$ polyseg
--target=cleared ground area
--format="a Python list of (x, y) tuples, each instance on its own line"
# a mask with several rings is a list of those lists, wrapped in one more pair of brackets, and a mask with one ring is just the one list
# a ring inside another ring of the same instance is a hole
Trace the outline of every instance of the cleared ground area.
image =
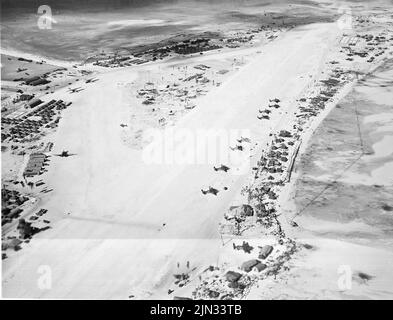
[[(77, 155), (65, 159), (59, 157), (53, 160), (50, 181), (55, 190), (46, 207), (59, 218), (51, 230), (41, 234), (19, 254), (3, 262), (3, 295), (8, 297), (87, 298), (126, 298), (132, 295), (140, 298), (167, 297), (165, 284), (171, 281), (177, 262), (190, 261), (198, 270), (216, 261), (221, 244), (218, 232), (218, 224), (228, 206), (245, 181), (247, 175), (224, 174), (215, 172), (212, 164), (178, 165), (160, 165), (146, 164), (142, 158), (142, 152), (131, 149), (122, 143), (120, 125), (127, 114), (127, 102), (119, 83), (132, 80), (137, 75), (131, 68), (101, 74), (99, 81), (80, 93), (64, 117), (55, 141), (55, 153), (67, 150)], [(269, 132), (290, 126), (288, 114), (294, 111), (292, 104), (307, 87), (311, 85), (318, 74), (326, 53), (334, 44), (340, 32), (336, 24), (317, 24), (295, 29), (263, 48), (261, 54), (238, 73), (203, 98), (197, 107), (177, 124), (175, 128), (186, 128), (194, 132), (200, 129), (250, 130), (253, 155), (270, 140)], [(282, 101), (281, 112), (264, 123), (257, 119), (259, 108), (263, 108), (276, 96)], [(48, 266), (51, 271), (51, 286), (41, 286), (43, 266)], [(216, 196), (200, 192), (211, 185), (220, 191)]]

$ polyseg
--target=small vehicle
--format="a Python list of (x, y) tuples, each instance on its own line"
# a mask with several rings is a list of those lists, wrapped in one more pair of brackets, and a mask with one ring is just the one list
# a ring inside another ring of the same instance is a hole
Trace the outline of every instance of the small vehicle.
[(228, 172), (226, 171), (230, 170), (230, 168), (224, 165), (220, 165), (222, 166), (216, 168), (215, 166), (213, 167), (215, 171), (221, 171)]
[(210, 186), (208, 186), (210, 187), (206, 190), (201, 189), (201, 191), (204, 195), (208, 194), (212, 194), (216, 196), (217, 196), (217, 195), (219, 191), (219, 190), (216, 189)]
[(84, 82), (87, 83), (92, 83), (98, 81), (98, 79), (96, 78), (92, 78), (88, 79)]
[(251, 142), (249, 138), (245, 137), (241, 137), (241, 138), (236, 140), (240, 143), (245, 142), (250, 143)]
[(36, 214), (39, 216), (41, 216), (45, 214), (48, 210), (46, 209), (40, 209)]
[(59, 154), (55, 154), (55, 156), (63, 157), (67, 157), (72, 156), (77, 154), (72, 154), (67, 151), (68, 150), (64, 150)]
[(231, 150), (236, 150), (243, 151), (243, 147), (244, 146), (238, 145), (234, 147), (230, 147)]
[(76, 93), (81, 91), (84, 90), (83, 88), (79, 87), (75, 88), (70, 88), (68, 89), (69, 93)]

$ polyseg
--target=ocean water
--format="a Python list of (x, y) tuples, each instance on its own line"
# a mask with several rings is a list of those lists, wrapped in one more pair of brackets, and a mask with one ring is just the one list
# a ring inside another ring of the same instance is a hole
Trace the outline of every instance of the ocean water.
[[(227, 1), (217, 0), (196, 1), (192, 0), (181, 1), (169, 0), (163, 1), (119, 0), (112, 1), (96, 0), (77, 1), (73, 0), (59, 1), (50, 0), (45, 2), (51, 9), (51, 20), (45, 20), (45, 27), (51, 27), (47, 29), (39, 28), (38, 23), (42, 17), (37, 13), (41, 2), (32, 0), (18, 1), (5, 0), (1, 2), (2, 9), (1, 16), (1, 44), (3, 48), (41, 55), (62, 60), (82, 60), (101, 51), (111, 51), (124, 48), (128, 48), (145, 43), (153, 43), (178, 34), (191, 33), (199, 33), (207, 31), (222, 33), (229, 30), (236, 31), (259, 26), (263, 24), (282, 22), (295, 25), (330, 20), (336, 15), (336, 11), (329, 8), (324, 8), (316, 1), (304, 1), (231, 0)], [(273, 21), (266, 13), (279, 17), (278, 21)]]
[(392, 239), (393, 235), (393, 95), (393, 60), (390, 60), (358, 84), (350, 94), (346, 96), (321, 124), (312, 138), (298, 166), (299, 176), (296, 186), (296, 193), (295, 200), (297, 209), (301, 217), (312, 217), (323, 221), (336, 223), (341, 226), (349, 225), (344, 234), (334, 228), (325, 231), (332, 235), (353, 238), (367, 238)]

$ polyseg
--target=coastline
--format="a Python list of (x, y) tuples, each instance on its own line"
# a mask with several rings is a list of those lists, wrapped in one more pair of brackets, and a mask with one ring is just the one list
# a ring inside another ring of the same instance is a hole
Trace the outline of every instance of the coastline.
[[(212, 93), (215, 97), (214, 99), (210, 98), (209, 100), (207, 95), (203, 100), (206, 106), (195, 109), (194, 114), (192, 117), (190, 115), (182, 120), (182, 127), (188, 122), (187, 126), (191, 128), (198, 128), (201, 123), (205, 123), (205, 126), (212, 126), (213, 128), (217, 126), (222, 127), (223, 124), (220, 124), (220, 120), (216, 125), (216, 119), (211, 118), (209, 114), (213, 112), (215, 113), (219, 113), (226, 109), (228, 104), (239, 104), (235, 109), (234, 107), (231, 118), (228, 118), (229, 122), (228, 121), (229, 127), (227, 128), (238, 128), (243, 126), (248, 123), (252, 124), (252, 128), (255, 128), (255, 134), (265, 136), (269, 139), (268, 133), (271, 129), (268, 127), (261, 127), (260, 120), (257, 119), (255, 113), (255, 109), (257, 110), (260, 105), (261, 101), (267, 101), (268, 97), (272, 97), (272, 92), (279, 90), (276, 94), (280, 96), (285, 102), (285, 97), (293, 99), (292, 94), (300, 89), (304, 84), (309, 82), (309, 80), (305, 79), (299, 83), (295, 88), (289, 78), (285, 88), (286, 89), (284, 94), (284, 88), (276, 86), (276, 82), (281, 82), (282, 76), (276, 74), (272, 69), (274, 65), (271, 60), (275, 61), (280, 58), (273, 55), (268, 55), (268, 59), (262, 59), (259, 54), (252, 63), (252, 64), (246, 66), (246, 69), (242, 69), (239, 74), (233, 77), (230, 83), (227, 83), (219, 88)], [(102, 142), (106, 144), (102, 146), (97, 145), (97, 152), (93, 152), (90, 146), (89, 153), (86, 153), (83, 149), (86, 144), (81, 139), (75, 136), (79, 132), (74, 130), (74, 126), (81, 127), (82, 123), (79, 126), (76, 122), (70, 127), (71, 122), (66, 120), (70, 118), (71, 114), (68, 115), (62, 125), (59, 129), (58, 135), (62, 135), (68, 139), (63, 141), (57, 148), (62, 148), (65, 144), (71, 150), (80, 155), (70, 162), (69, 160), (62, 165), (64, 170), (56, 170), (55, 179), (51, 181), (61, 181), (61, 183), (54, 186), (55, 192), (53, 195), (51, 202), (54, 205), (47, 204), (47, 207), (52, 210), (55, 209), (54, 204), (58, 204), (60, 200), (63, 203), (68, 203), (73, 199), (72, 203), (72, 207), (67, 208), (63, 207), (64, 211), (73, 213), (79, 211), (78, 206), (81, 208), (86, 208), (86, 204), (82, 204), (82, 202), (86, 203), (86, 201), (79, 197), (81, 201), (75, 201), (76, 198), (72, 195), (82, 194), (86, 194), (83, 191), (84, 187), (82, 182), (75, 184), (76, 179), (82, 179), (83, 175), (83, 172), (77, 173), (78, 172), (72, 173), (72, 168), (77, 168), (73, 162), (80, 161), (77, 159), (83, 159), (84, 162), (77, 166), (82, 169), (89, 165), (89, 161), (93, 159), (97, 159), (95, 164), (93, 161), (93, 167), (98, 166), (98, 168), (104, 164), (106, 160), (113, 162), (113, 159), (107, 157), (106, 154), (110, 154), (110, 150), (113, 149), (113, 152), (116, 152), (119, 156), (117, 161), (127, 161), (128, 167), (130, 163), (135, 163), (134, 166), (129, 168), (130, 172), (127, 174), (123, 174), (124, 178), (124, 183), (127, 183), (127, 186), (125, 186), (121, 189), (127, 190), (127, 194), (133, 194), (132, 190), (136, 191), (134, 199), (138, 199), (138, 193), (146, 191), (144, 188), (138, 188), (137, 185), (131, 186), (129, 181), (127, 181), (127, 176), (136, 176), (136, 172), (143, 173), (144, 177), (143, 181), (147, 181), (147, 171), (143, 171), (137, 168), (140, 165), (136, 165), (139, 161), (131, 161), (127, 160), (131, 155), (129, 151), (122, 145), (117, 142), (116, 144), (111, 144), (117, 140), (118, 130), (109, 129), (111, 128), (118, 127), (118, 122), (120, 118), (123, 111), (119, 108), (120, 113), (116, 117), (110, 110), (109, 105), (104, 109), (99, 109), (107, 113), (101, 112), (101, 115), (97, 114), (92, 118), (89, 118), (89, 114), (91, 115), (95, 114), (91, 112), (96, 109), (95, 104), (100, 103), (105, 105), (105, 101), (95, 100), (87, 100), (85, 93), (84, 96), (86, 97), (79, 101), (83, 102), (85, 112), (83, 116), (78, 111), (79, 117), (78, 117), (82, 122), (87, 121), (93, 125), (93, 123), (98, 124), (95, 126), (91, 126), (91, 132), (86, 134), (87, 133), (82, 133), (82, 136), (85, 136), (86, 138), (100, 136), (97, 130), (102, 130), (101, 126), (96, 126), (107, 122), (103, 122), (103, 119), (107, 119), (108, 117), (107, 115), (112, 113), (111, 121), (106, 124), (109, 126), (107, 132), (113, 132), (113, 135), (109, 136), (107, 142)], [(167, 207), (165, 213), (163, 213), (161, 219), (165, 219), (173, 222), (167, 226), (167, 230), (164, 235), (158, 235), (159, 238), (166, 237), (170, 236), (171, 234), (176, 237), (184, 237), (187, 233), (187, 239), (193, 234), (198, 235), (202, 230), (203, 234), (203, 237), (211, 238), (213, 236), (214, 243), (219, 243), (220, 239), (216, 239), (217, 235), (217, 225), (210, 222), (211, 220), (209, 212), (215, 212), (216, 220), (217, 222), (221, 219), (223, 211), (227, 203), (231, 201), (231, 194), (233, 195), (241, 186), (242, 184), (240, 179), (233, 188), (231, 192), (223, 195), (225, 198), (225, 203), (223, 202), (219, 204), (214, 201), (210, 201), (202, 200), (199, 206), (190, 211), (190, 205), (193, 206), (193, 200), (184, 204), (186, 205), (177, 206), (175, 201), (168, 209)], [(39, 237), (33, 241), (28, 247), (25, 248), (20, 252), (24, 255), (18, 255), (19, 259), (23, 259), (27, 264), (27, 261), (35, 261), (42, 264), (45, 260), (49, 264), (54, 266), (55, 270), (58, 268), (64, 269), (65, 262), (64, 260), (60, 266), (53, 260), (56, 256), (50, 253), (49, 248), (53, 248), (56, 247), (58, 254), (60, 254), (65, 251), (74, 250), (83, 250), (84, 245), (80, 247), (80, 249), (73, 247), (73, 242), (58, 243), (54, 241), (53, 242), (49, 241), (50, 238), (58, 238), (59, 236), (62, 238), (85, 238), (85, 234), (90, 234), (89, 239), (95, 234), (97, 235), (97, 232), (99, 229), (95, 232), (93, 231), (97, 225), (90, 223), (86, 220), (86, 221), (67, 218), (63, 221), (59, 222), (55, 229), (47, 231), (47, 232), (42, 234), (42, 237)], [(154, 196), (155, 203), (151, 203), (150, 208), (148, 207), (143, 210), (143, 215), (140, 213), (134, 217), (142, 217), (147, 224), (152, 223), (152, 229), (149, 228), (149, 233), (146, 234), (146, 229), (141, 229), (138, 233), (142, 232), (146, 237), (150, 232), (153, 237), (155, 233), (154, 230), (156, 223), (158, 229), (159, 223), (157, 220), (157, 212), (162, 211), (164, 206), (162, 201), (166, 202), (169, 197), (176, 199), (180, 197), (186, 199), (195, 199), (195, 197), (200, 197), (200, 192), (199, 190), (200, 186), (210, 180), (212, 184), (217, 184), (213, 181), (217, 180), (217, 177), (215, 177), (214, 170), (212, 170), (210, 166), (204, 166), (202, 175), (200, 169), (196, 170), (192, 169), (186, 171), (173, 181), (171, 177), (172, 173), (169, 172), (170, 175), (163, 179), (169, 179), (171, 182), (170, 188), (166, 188), (165, 192), (161, 192), (161, 194)], [(112, 212), (117, 206), (119, 209), (123, 206), (122, 199), (128, 199), (124, 195), (120, 194), (113, 199), (108, 204), (108, 201), (104, 201), (105, 199), (104, 194), (106, 191), (105, 189), (101, 191), (102, 187), (101, 180), (99, 179), (106, 179), (107, 175), (103, 175), (102, 177), (97, 177), (92, 180), (91, 178), (87, 179), (83, 179), (83, 181), (89, 182), (89, 188), (93, 189), (88, 193), (88, 197), (93, 196), (92, 192), (97, 191), (104, 193), (100, 197), (103, 200), (97, 203), (97, 194), (95, 194), (94, 199), (92, 198), (89, 206), (87, 211), (94, 211), (96, 219), (101, 215), (103, 219), (106, 214), (107, 209), (111, 208)], [(131, 222), (131, 228), (132, 229), (127, 228), (125, 224), (120, 230), (117, 226), (114, 230), (114, 225), (111, 227), (106, 227), (99, 232), (100, 236), (105, 236), (105, 238), (112, 237), (116, 232), (121, 239), (123, 233), (123, 235), (127, 234), (127, 230), (130, 230), (134, 229), (135, 231), (133, 231), (134, 237), (138, 237), (134, 232), (138, 230), (132, 226), (135, 222), (135, 218), (127, 218), (131, 213), (122, 213), (121, 216), (117, 215), (116, 219), (110, 218), (113, 222), (118, 221), (122, 217), (127, 220)], [(269, 47), (271, 51), (276, 50), (276, 47), (279, 46), (289, 44), (292, 46), (296, 43), (296, 47), (302, 50), (306, 50), (302, 42), (291, 42), (292, 37), (297, 37), (296, 31), (292, 31), (288, 36), (288, 34), (284, 37), (276, 42), (272, 42)], [(292, 63), (291, 59), (299, 60), (300, 55), (300, 51), (299, 54), (292, 55), (290, 59), (285, 61), (286, 65), (282, 67), (281, 73), (286, 74), (291, 67), (296, 74), (304, 72), (310, 72), (311, 70), (307, 71), (307, 64), (302, 65), (301, 67), (296, 63)], [(305, 37), (303, 41), (308, 46), (312, 46), (314, 39), (318, 39), (320, 30), (326, 30), (330, 28), (329, 24), (325, 25), (321, 24), (314, 27), (309, 27), (311, 37)], [(25, 271), (30, 270), (28, 273), (21, 273), (16, 269), (12, 268), (8, 270), (9, 260), (7, 259), (5, 263), (4, 273), (5, 277), (9, 279), (8, 275), (14, 274), (14, 280), (16, 276), (18, 277), (22, 276), (23, 277), (27, 276), (29, 272), (34, 272), (35, 268), (32, 264), (30, 268), (24, 268)], [(99, 86), (92, 91), (87, 89), (83, 91), (90, 95), (94, 92), (97, 94), (94, 95), (98, 98), (103, 96), (97, 93), (103, 90), (103, 88), (107, 88), (107, 90), (112, 90), (115, 84), (110, 84), (111, 80), (109, 79), (104, 81), (103, 79), (98, 82)], [(98, 245), (97, 249), (89, 254), (97, 254), (96, 258), (98, 259), (103, 256), (107, 255), (110, 247), (107, 243), (109, 241), (102, 240), (100, 245)], [(248, 96), (249, 89), (255, 92), (260, 92), (262, 91), (257, 89), (262, 84), (268, 87), (264, 90), (262, 92), (269, 92), (269, 96), (266, 96), (266, 94), (263, 94), (263, 99), (259, 96), (261, 93), (251, 99), (247, 99), (243, 101), (243, 94), (244, 97)], [(254, 77), (250, 78), (249, 71), (252, 72), (256, 71), (256, 74), (258, 74), (258, 70), (262, 68), (266, 73), (269, 68), (271, 69), (271, 76), (267, 79), (263, 74), (259, 75), (259, 79)], [(242, 96), (232, 88), (239, 88), (239, 83), (244, 83), (246, 80), (250, 82), (250, 85), (246, 87), (244, 91)], [(148, 198), (157, 191), (157, 187), (150, 186), (151, 191), (142, 198), (138, 202), (142, 205), (144, 201), (142, 199)], [(159, 167), (154, 170), (154, 167), (149, 169), (150, 172), (153, 179), (156, 180), (158, 175), (161, 175)], [(193, 259), (195, 259), (195, 264), (196, 262), (199, 266), (204, 259), (205, 262), (201, 264), (204, 265), (210, 259), (204, 256), (202, 261), (193, 254), (192, 255)], [(175, 244), (176, 252), (181, 252), (184, 248), (181, 241), (177, 241), (173, 244)], [(123, 241), (119, 240), (119, 246), (121, 242), (122, 244), (128, 248), (130, 245), (133, 246), (132, 243), (138, 244), (138, 241)], [(129, 78), (129, 75), (126, 70), (122, 71), (116, 71), (117, 76), (118, 80), (116, 81), (121, 81), (119, 75), (120, 77), (121, 72), (125, 77)], [(207, 227), (207, 223), (211, 226), (209, 228), (204, 228), (197, 230), (191, 231), (194, 229), (193, 226), (196, 222), (197, 225), (204, 225)], [(243, 105), (250, 105), (250, 104), (254, 105), (254, 108), (247, 107), (248, 112), (245, 115), (244, 110), (240, 107)], [(186, 230), (183, 236), (179, 235), (177, 229), (182, 224), (184, 230)], [(275, 117), (278, 120), (274, 120), (279, 122), (279, 119), (284, 115), (284, 111), (279, 111)], [(62, 291), (60, 285), (56, 290), (52, 290), (51, 293), (60, 295)], [(83, 218), (84, 216), (87, 218), (92, 215), (87, 212), (83, 215), (83, 211), (76, 214)], [(237, 115), (239, 112), (243, 114), (243, 123), (239, 123), (236, 119), (240, 119)], [(116, 184), (118, 185), (121, 182), (116, 180), (111, 184), (106, 183), (110, 189)], [(129, 257), (133, 259), (137, 259), (137, 256), (141, 254), (136, 251)], [(213, 246), (208, 240), (205, 248), (204, 246), (197, 251), (202, 250), (207, 248)], [(203, 220), (206, 217), (201, 216), (199, 212), (206, 212), (208, 215), (207, 219), (204, 223)], [(112, 163), (111, 167), (116, 168), (121, 168), (125, 166), (119, 162), (119, 164), (114, 165), (114, 167)], [(187, 188), (184, 187), (183, 181), (193, 181), (192, 185), (189, 183)], [(179, 195), (180, 190), (182, 190), (178, 188), (182, 188), (185, 193), (184, 197)], [(71, 189), (73, 189), (71, 195), (69, 189), (70, 184), (76, 186)], [(137, 213), (142, 207), (138, 210), (135, 202), (134, 207), (134, 212)], [(198, 240), (195, 244), (192, 240), (191, 245), (199, 247)], [(39, 249), (41, 245), (43, 245), (48, 248), (45, 250), (41, 250)], [(94, 240), (88, 240), (88, 239), (84, 241), (88, 247), (88, 243), (92, 241), (95, 243)], [(181, 212), (188, 212), (187, 216), (183, 218)], [(232, 96), (228, 97), (229, 92), (236, 94), (236, 97)], [(150, 245), (156, 244), (158, 240), (156, 241), (149, 241)], [(168, 213), (172, 211), (171, 218), (164, 216), (170, 214)], [(164, 261), (157, 261), (157, 262), (152, 265), (157, 266), (157, 263), (161, 263)], [(96, 183), (97, 187), (92, 188), (92, 186), (92, 183)], [(210, 100), (215, 101), (215, 104), (213, 105), (209, 102)], [(108, 286), (109, 284), (102, 283), (96, 285), (103, 285)], [(264, 144), (259, 141), (260, 147), (262, 148)], [(79, 256), (83, 257), (84, 253), (81, 251)], [(208, 113), (206, 113), (207, 108), (211, 111)], [(228, 179), (227, 177), (225, 183), (229, 183)], [(32, 254), (35, 258), (34, 259), (30, 258)], [(176, 258), (175, 254), (175, 259), (181, 259), (180, 256)], [(77, 100), (73, 102), (76, 104), (79, 102)], [(288, 102), (285, 106), (291, 106)], [(285, 126), (286, 124), (285, 122), (280, 125)], [(74, 143), (83, 144), (78, 146)], [(58, 234), (49, 235), (54, 232)], [(121, 253), (117, 251), (111, 254), (119, 253)], [(254, 65), (258, 65), (258, 68), (255, 68)], [(69, 169), (63, 166), (66, 164)], [(173, 174), (179, 175), (176, 171)], [(13, 286), (7, 285), (10, 289)], [(292, 52), (297, 53), (297, 49)], [(315, 53), (315, 58), (319, 54)], [(207, 115), (210, 119), (205, 119)], [(264, 134), (261, 133), (261, 130), (266, 133)], [(195, 218), (191, 219), (191, 214)], [(189, 250), (185, 251), (190, 254)], [(7, 294), (8, 290), (3, 293)], [(38, 295), (43, 293), (37, 292)], [(283, 54), (286, 52), (281, 50)], [(158, 189), (162, 190), (162, 186)], [(128, 272), (132, 272), (131, 268)], [(59, 281), (64, 282), (59, 279), (56, 281)], [(189, 225), (189, 228), (184, 226)], [(108, 150), (109, 145), (111, 149)], [(116, 171), (114, 171), (115, 176), (116, 175)], [(319, 49), (315, 51), (319, 52)], [(274, 84), (272, 82), (274, 78)], [(61, 134), (63, 130), (64, 134)], [(95, 207), (91, 207), (92, 204)], [(48, 237), (49, 239), (43, 239)], [(169, 250), (175, 250), (173, 248)], [(15, 286), (14, 289), (18, 289)], [(54, 151), (57, 152), (56, 148)], [(109, 264), (107, 267), (110, 268)], [(265, 47), (265, 51), (267, 50)], [(73, 112), (77, 112), (76, 110)], [(67, 123), (69, 124), (67, 127)], [(80, 178), (76, 178), (79, 176)], [(189, 223), (185, 222), (189, 221)], [(72, 246), (72, 248), (68, 246)], [(200, 261), (199, 263), (196, 261)], [(170, 278), (167, 280), (168, 282)], [(261, 64), (260, 68), (259, 66)], [(314, 72), (314, 70), (311, 71)], [(252, 88), (255, 87), (255, 89)], [(247, 122), (244, 121), (247, 120)], [(75, 187), (78, 186), (78, 188)], [(69, 198), (69, 200), (66, 199)], [(146, 207), (146, 205), (143, 206)], [(126, 264), (126, 262), (123, 263)], [(94, 276), (94, 274), (91, 275)], [(16, 294), (16, 292), (13, 293)]]
[(71, 68), (75, 65), (81, 64), (83, 62), (79, 61), (67, 61), (55, 59), (36, 54), (23, 52), (15, 49), (9, 48), (4, 48), (2, 47), (0, 51), (1, 54), (7, 55), (15, 57), (20, 57), (25, 59), (29, 59), (37, 62), (44, 61), (45, 61), (45, 63), (61, 67), (67, 68)]
[[(291, 183), (283, 193), (282, 204), (283, 211), (281, 221), (286, 224), (286, 231), (300, 243), (307, 245), (291, 260), (291, 268), (281, 279), (292, 289), (283, 296), (280, 280), (266, 285), (266, 293), (260, 296), (258, 292), (253, 292), (258, 298), (277, 299), (293, 299), (307, 297), (313, 299), (390, 299), (392, 292), (391, 268), (393, 264), (392, 235), (381, 231), (381, 227), (369, 217), (369, 224), (360, 218), (344, 218), (346, 214), (340, 213), (340, 196), (335, 196), (333, 201), (325, 200), (333, 197), (327, 188), (319, 197), (323, 199), (320, 205), (331, 211), (334, 217), (311, 214), (317, 208), (312, 204), (306, 213), (301, 213), (311, 202), (305, 202), (303, 189), (306, 184), (315, 181), (324, 182), (333, 189), (338, 188), (334, 184), (345, 183), (357, 185), (352, 195), (363, 198), (375, 191), (371, 188), (366, 192), (361, 190), (362, 180), (349, 179), (344, 176), (331, 177), (334, 181), (316, 175), (318, 166), (324, 156), (325, 166), (330, 156), (323, 152), (322, 144), (326, 143), (328, 149), (334, 145), (329, 135), (339, 129), (333, 120), (339, 118), (341, 114), (334, 113), (335, 104), (304, 139), (308, 142), (301, 146)], [(379, 103), (389, 103), (389, 96), (383, 93), (384, 87), (373, 89), (372, 96), (359, 93), (362, 87), (367, 88), (367, 82), (373, 79), (389, 79), (389, 75), (383, 75), (382, 71), (391, 72), (391, 69), (384, 70), (384, 64), (392, 64), (386, 61), (369, 72), (346, 90), (337, 101), (340, 109), (352, 104), (367, 104), (360, 111), (361, 117), (359, 121), (365, 125), (366, 111), (375, 117), (382, 112), (375, 108), (374, 96), (381, 96)], [(377, 122), (362, 133), (363, 140), (373, 145), (365, 149), (371, 151), (376, 142), (370, 142), (370, 134), (376, 134), (378, 126)], [(351, 163), (347, 166), (352, 175), (361, 168), (365, 173), (375, 169), (371, 164), (355, 165), (353, 170)], [(383, 174), (386, 182), (377, 188), (392, 188), (393, 177), (387, 167)], [(385, 128), (379, 139), (390, 136), (393, 129)], [(345, 276), (345, 271), (349, 277), (344, 287), (340, 287), (340, 277)], [(370, 156), (366, 154), (364, 158), (374, 157), (377, 164), (379, 158), (384, 159), (384, 156), (374, 156), (372, 151)], [(298, 226), (292, 228), (288, 222), (296, 221)], [(376, 208), (369, 211), (369, 216), (375, 215)], [(348, 184), (342, 192), (346, 193), (351, 188)], [(386, 158), (379, 166), (384, 166), (390, 158)], [(352, 205), (348, 198), (342, 205)], [(390, 221), (386, 220), (386, 229), (389, 230)], [(336, 222), (333, 214), (336, 210), (337, 220)], [(321, 167), (322, 172), (329, 167)], [(376, 201), (375, 195), (370, 201)], [(381, 198), (385, 199), (389, 204), (389, 198)], [(350, 140), (347, 136), (343, 141)], [(314, 184), (314, 188), (321, 188)], [(333, 202), (338, 202), (335, 207)], [(356, 212), (357, 208), (351, 210)]]
[[(91, 78), (79, 75), (74, 83), (65, 84), (70, 75), (64, 75), (64, 86), (47, 93), (46, 99), (65, 100), (71, 107), (62, 113), (58, 128), (43, 136), (42, 141), (53, 146), (46, 153), (51, 157), (49, 170), (41, 176), (46, 185), (40, 192), (34, 210), (43, 206), (50, 211), (45, 217), (51, 221), (50, 228), (23, 243), (23, 250), (12, 252), (3, 262), (3, 295), (12, 297), (69, 298), (173, 299), (180, 297), (199, 299), (339, 298), (343, 299), (391, 297), (389, 275), (386, 265), (393, 264), (393, 252), (384, 249), (383, 244), (375, 249), (371, 239), (351, 241), (351, 231), (371, 234), (377, 230), (354, 221), (344, 225), (314, 217), (297, 215), (300, 205), (294, 201), (296, 190), (309, 190), (297, 187), (302, 176), (301, 166), (319, 132), (342, 101), (380, 65), (382, 58), (372, 65), (361, 59), (353, 64), (341, 43), (345, 33), (336, 23), (318, 23), (291, 29), (270, 42), (259, 47), (220, 51), (210, 51), (202, 56), (198, 54), (121, 68), (107, 69)], [(147, 164), (143, 158), (143, 131), (152, 128), (164, 131), (185, 129), (195, 133), (202, 126), (206, 129), (233, 131), (246, 128), (252, 133), (248, 140), (240, 134), (230, 141), (229, 152), (238, 152), (250, 147), (249, 161), (250, 171), (243, 175), (221, 172), (211, 163), (185, 166), (171, 163)], [(37, 271), (41, 265), (49, 265), (53, 272), (53, 287), (48, 292), (36, 286)], [(340, 267), (350, 265), (353, 286), (349, 292), (338, 285)], [(247, 204), (255, 211), (236, 226), (233, 215)], [(373, 144), (376, 159), (387, 155), (383, 151), (391, 140), (385, 139)], [(252, 258), (263, 260), (261, 271), (249, 270), (243, 266)], [(81, 71), (78, 64), (44, 59), (48, 63)], [(270, 245), (273, 251), (267, 259), (261, 258), (255, 251)], [(240, 274), (240, 285), (226, 280), (229, 271)], [(17, 56), (41, 61), (42, 57), (14, 52)], [(264, 191), (256, 204), (255, 193), (259, 188)], [(348, 180), (362, 181), (363, 177), (352, 175)], [(249, 253), (244, 250), (244, 241), (253, 248)], [(293, 171), (288, 159), (295, 156)], [(337, 239), (329, 239), (330, 230)], [(193, 106), (189, 108), (189, 99), (194, 99)], [(64, 152), (73, 156), (62, 158)], [(377, 174), (383, 175), (388, 166)], [(14, 51), (1, 50), (8, 55)]]

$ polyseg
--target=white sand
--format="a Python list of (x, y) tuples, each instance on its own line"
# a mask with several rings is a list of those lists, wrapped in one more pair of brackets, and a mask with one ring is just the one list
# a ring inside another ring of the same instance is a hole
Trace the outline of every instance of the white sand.
[[(139, 297), (165, 297), (165, 287), (172, 279), (176, 262), (190, 260), (194, 265), (203, 266), (216, 260), (220, 245), (218, 237), (218, 224), (230, 202), (248, 176), (217, 175), (210, 165), (191, 165), (183, 167), (160, 165), (146, 165), (141, 160), (141, 152), (127, 148), (121, 141), (119, 125), (127, 114), (127, 104), (117, 83), (132, 80), (136, 73), (127, 68), (99, 76), (99, 80), (77, 95), (71, 108), (65, 112), (55, 140), (55, 153), (65, 149), (78, 155), (73, 157), (52, 159), (50, 185), (55, 191), (44, 207), (64, 218), (55, 224), (51, 230), (41, 234), (20, 252), (4, 261), (3, 278), (3, 295), (23, 297), (102, 298), (126, 298), (134, 292)], [(175, 127), (196, 130), (200, 128), (249, 129), (260, 149), (269, 139), (268, 132), (288, 127), (292, 118), (284, 114), (295, 110), (293, 102), (313, 81), (313, 77), (317, 76), (327, 49), (340, 32), (335, 24), (317, 24), (289, 32), (280, 39), (266, 46), (256, 59), (200, 101), (198, 106), (178, 123)], [(256, 117), (259, 108), (267, 104), (269, 98), (280, 97), (284, 108), (264, 126)], [(50, 291), (37, 287), (38, 268), (41, 264), (51, 267), (53, 280)], [(218, 196), (203, 196), (199, 189), (209, 185), (227, 186), (229, 190), (220, 192)], [(64, 98), (65, 90), (56, 92), (56, 96)], [(160, 232), (163, 222), (168, 224)]]
[[(299, 226), (294, 229), (287, 225), (286, 231), (288, 235), (296, 239), (297, 243), (306, 243), (314, 247), (310, 250), (304, 249), (294, 256), (289, 265), (291, 270), (280, 275), (276, 280), (264, 281), (260, 283), (259, 288), (255, 288), (249, 298), (286, 299), (392, 299), (393, 293), (393, 285), (392, 270), (393, 262), (392, 239), (377, 226), (373, 226), (360, 219), (345, 223), (338, 216), (338, 221), (331, 221), (315, 218), (309, 208), (306, 213), (295, 216), (299, 209), (295, 207), (294, 197), (296, 192), (295, 183), (300, 174), (295, 170), (291, 184), (286, 186), (280, 200), (283, 214), (280, 218), (283, 223), (294, 218)], [(366, 116), (360, 125), (368, 131), (367, 136), (375, 136), (379, 137), (372, 145), (373, 154), (364, 155), (361, 160), (363, 164), (359, 169), (348, 170), (338, 181), (350, 185), (379, 185), (389, 188), (393, 185), (392, 166), (392, 114), (384, 112)], [(368, 109), (374, 111), (374, 103), (389, 105), (391, 100), (391, 92), (382, 88), (368, 88), (368, 79), (365, 86), (357, 86), (355, 92), (365, 93), (359, 100), (371, 101)], [(312, 180), (328, 182), (337, 177), (333, 169), (331, 174), (313, 176)], [(311, 135), (310, 129), (303, 137), (304, 144), (299, 152), (304, 152)], [(343, 288), (340, 284), (346, 271), (349, 271), (348, 287)], [(326, 163), (324, 159), (312, 160), (326, 172)], [(364, 280), (359, 277), (359, 272), (370, 275), (372, 279)], [(374, 194), (369, 194), (370, 202), (375, 201)], [(370, 219), (375, 214), (370, 206)], [(330, 202), (330, 208), (334, 213), (335, 207)], [(336, 207), (346, 204), (338, 201)], [(381, 77), (378, 73), (373, 77)], [(333, 157), (329, 157), (329, 161), (333, 161)], [(339, 154), (337, 160), (342, 160)], [(385, 230), (390, 230), (387, 224)]]
[[(314, 238), (308, 238), (298, 240), (314, 246), (315, 250), (303, 252), (290, 264), (291, 270), (280, 275), (276, 280), (270, 279), (261, 282), (259, 287), (255, 287), (248, 297), (252, 299), (377, 299), (391, 299), (393, 292), (393, 280), (391, 276), (391, 272), (393, 265), (393, 252), (338, 240)], [(365, 281), (358, 276), (359, 271), (372, 276), (371, 280)]]

